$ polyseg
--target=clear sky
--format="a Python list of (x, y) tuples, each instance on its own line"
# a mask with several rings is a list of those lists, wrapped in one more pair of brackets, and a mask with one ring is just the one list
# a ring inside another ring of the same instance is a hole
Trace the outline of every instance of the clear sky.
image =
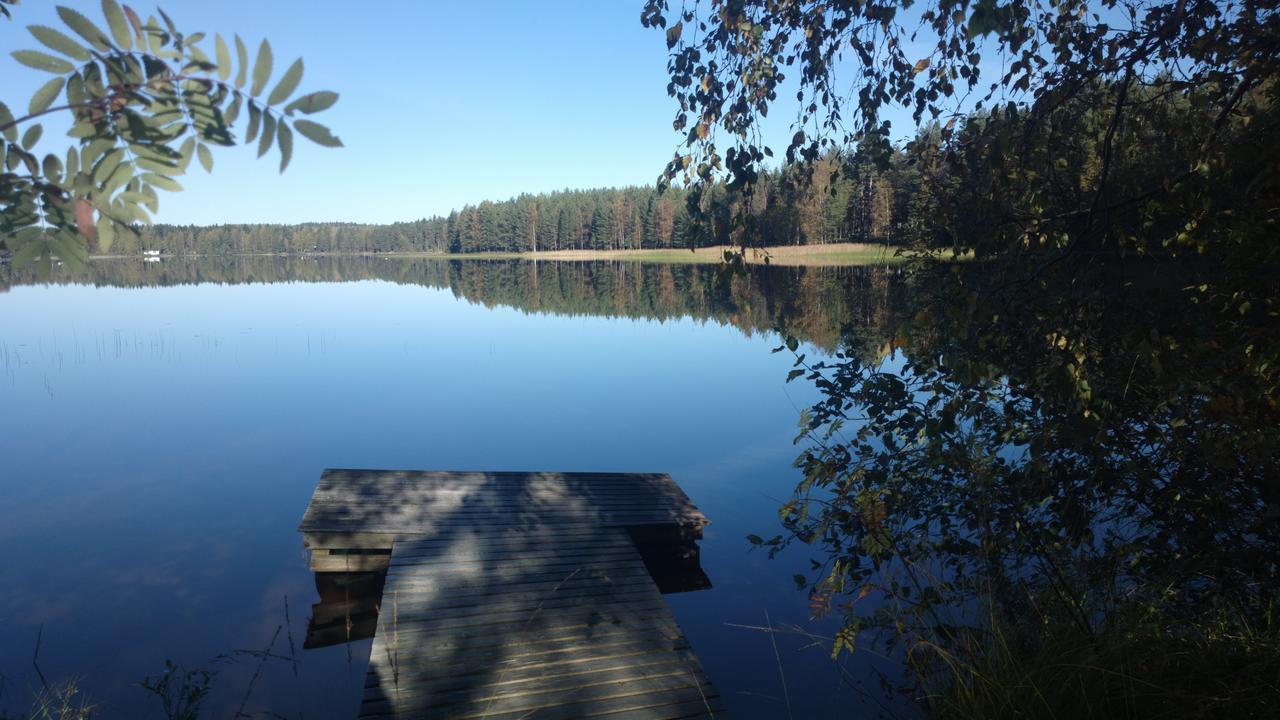
[[(187, 191), (163, 197), (158, 222), (180, 223), (341, 221), (380, 222), (416, 219), (487, 199), (505, 199), (522, 192), (652, 183), (681, 140), (671, 127), (675, 106), (666, 93), (666, 50), (663, 33), (643, 28), (638, 20), (644, 0), (556, 0), (495, 2), (282, 0), (171, 0), (161, 4), (182, 30), (241, 34), (252, 50), (264, 35), (273, 44), (277, 77), (295, 56), (305, 57), (306, 72), (299, 92), (326, 89), (341, 93), (339, 104), (317, 117), (343, 139), (346, 148), (326, 151), (298, 137), (293, 162), (282, 177), (275, 155), (258, 161), (252, 148), (221, 149), (211, 176), (195, 166), (182, 180)], [(51, 2), (24, 0), (10, 22), (0, 21), (2, 99), (15, 110), (23, 109), (45, 74), (17, 65), (8, 52), (40, 46), (25, 29), (30, 23), (62, 27)], [(781, 149), (790, 137), (787, 112), (774, 112), (766, 129), (766, 141)], [(62, 0), (97, 21), (102, 18), (99, 0)], [(65, 147), (59, 134), (47, 133), (40, 146), (47, 152)], [(130, 4), (145, 18), (155, 5), (139, 0)]]

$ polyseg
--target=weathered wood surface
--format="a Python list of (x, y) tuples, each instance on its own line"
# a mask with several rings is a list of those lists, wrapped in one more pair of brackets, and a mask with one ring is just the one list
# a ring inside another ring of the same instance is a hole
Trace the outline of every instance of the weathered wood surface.
[[(662, 474), (451, 472), (352, 470), (325, 470), (300, 525), (317, 573), (385, 571), (361, 713), (362, 718), (444, 718), (505, 720), (602, 717), (611, 720), (665, 720), (725, 717), (721, 701), (686, 641), (645, 564), (654, 547), (701, 572), (692, 542), (709, 522), (669, 476)], [(313, 609), (316, 646), (359, 628), (349, 610), (367, 607), (344, 596)], [(636, 542), (649, 549), (643, 558)]]
[(361, 709), (361, 718), (560, 718), (659, 719), (724, 717), (723, 705), (653, 582), (628, 534), (623, 529), (603, 527), (566, 537), (549, 530), (490, 528), (424, 540), (400, 539), (391, 556)]
[[(666, 474), (461, 472), (352, 470), (325, 470), (298, 529), (307, 534), (309, 544), (313, 537), (346, 533), (366, 541), (380, 534), (393, 536), (443, 534), (476, 527), (527, 529), (555, 527), (590, 531), (602, 527), (670, 526), (696, 533), (709, 522), (673, 480)], [(335, 543), (320, 547), (370, 547)]]

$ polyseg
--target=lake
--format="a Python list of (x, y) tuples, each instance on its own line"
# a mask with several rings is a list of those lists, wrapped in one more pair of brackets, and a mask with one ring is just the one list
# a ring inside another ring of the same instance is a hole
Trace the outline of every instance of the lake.
[(163, 672), (166, 661), (213, 672), (207, 716), (352, 717), (358, 705), (370, 641), (302, 649), (317, 585), (296, 527), (321, 471), (327, 467), (668, 472), (712, 521), (700, 546), (712, 588), (665, 597), (734, 717), (829, 717), (846, 716), (881, 700), (873, 660), (858, 654), (833, 664), (829, 647), (798, 632), (762, 633), (766, 625), (829, 637), (840, 625), (834, 618), (815, 620), (793, 577), (811, 567), (802, 547), (771, 560), (744, 538), (779, 534), (778, 509), (799, 480), (794, 442), (800, 411), (817, 399), (812, 386), (785, 381), (794, 357), (774, 351), (784, 327), (812, 358), (832, 352), (842, 334), (885, 325), (900, 292), (892, 268), (756, 268), (726, 277), (714, 266), (407, 259), (261, 257), (98, 261), (85, 273), (59, 272), (46, 281), (0, 266), (0, 541), (8, 550), (9, 589), (0, 597), (0, 712), (21, 713), (42, 681), (76, 680), (104, 718), (162, 717), (160, 702), (138, 684)]

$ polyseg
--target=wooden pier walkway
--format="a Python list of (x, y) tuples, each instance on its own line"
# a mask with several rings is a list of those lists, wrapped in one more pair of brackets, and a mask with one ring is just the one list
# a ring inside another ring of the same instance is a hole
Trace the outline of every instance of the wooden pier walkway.
[(471, 473), (331, 470), (324, 473), (300, 526), (318, 573), (385, 571), (360, 716), (370, 718), (428, 718), (665, 720), (725, 717), (722, 703), (661, 596), (647, 563), (653, 553), (687, 553), (707, 521), (668, 475), (651, 474), (523, 473)]

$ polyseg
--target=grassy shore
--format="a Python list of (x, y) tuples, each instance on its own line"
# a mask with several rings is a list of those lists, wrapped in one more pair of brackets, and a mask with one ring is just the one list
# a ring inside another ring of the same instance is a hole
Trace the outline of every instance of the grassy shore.
[[(667, 264), (716, 264), (724, 262), (726, 252), (740, 252), (737, 246), (712, 246), (693, 250), (673, 248), (668, 249), (614, 250), (568, 250), (528, 252), (433, 253), (429, 252), (347, 253), (314, 252), (297, 254), (302, 257), (357, 257), (420, 258), (450, 260), (534, 260), (564, 262), (622, 261)], [(777, 266), (848, 266), (893, 264), (904, 261), (893, 245), (850, 243), (834, 243), (822, 245), (799, 245), (766, 247), (746, 250), (745, 259), (750, 264), (769, 264)], [(105, 254), (91, 256), (96, 260), (135, 258), (136, 255)], [(244, 256), (269, 257), (288, 257), (292, 254), (251, 253)], [(174, 256), (165, 254), (158, 257), (166, 259)], [(214, 257), (204, 255), (183, 257)]]
[[(714, 246), (695, 249), (589, 250), (567, 250), (514, 253), (408, 254), (392, 254), (397, 256), (436, 257), (447, 259), (514, 259), (579, 262), (600, 261), (628, 261), (679, 264), (716, 264), (724, 261), (726, 251), (739, 251), (738, 247)], [(840, 243), (826, 245), (780, 246), (747, 250), (746, 257), (747, 263), (786, 266), (844, 266), (894, 263), (902, 260), (895, 255), (895, 248), (887, 245), (854, 243)]]

